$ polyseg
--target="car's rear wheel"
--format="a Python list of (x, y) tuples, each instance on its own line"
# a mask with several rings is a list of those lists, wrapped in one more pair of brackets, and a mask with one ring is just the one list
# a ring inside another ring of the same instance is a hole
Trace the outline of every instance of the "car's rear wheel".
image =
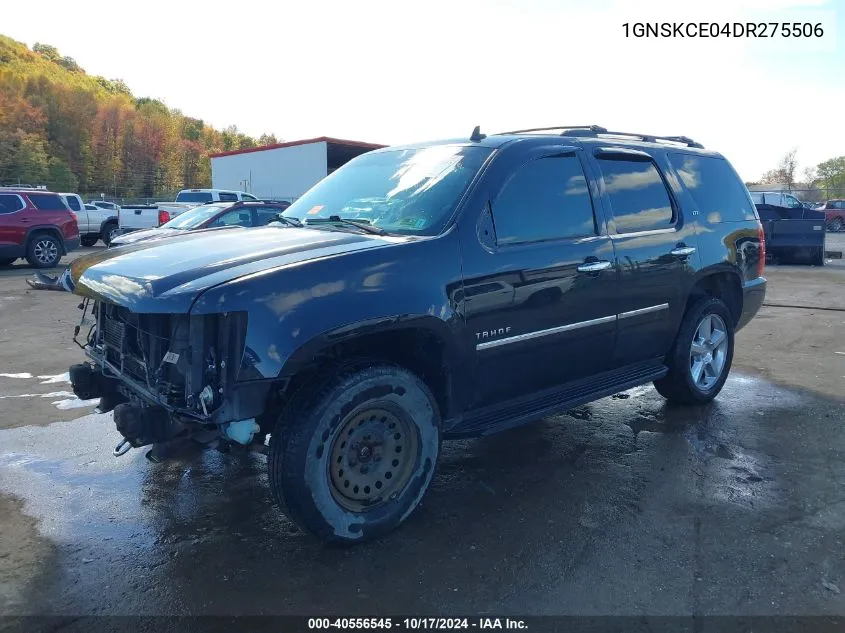
[(707, 296), (698, 300), (688, 308), (671, 351), (667, 358), (668, 374), (654, 383), (657, 391), (669, 401), (681, 404), (698, 404), (710, 401), (720, 392), (730, 371), (734, 348), (734, 321), (727, 306), (718, 298)]
[(61, 258), (61, 245), (59, 241), (55, 236), (45, 233), (41, 233), (33, 236), (30, 240), (27, 249), (27, 254), (26, 258), (29, 264), (35, 268), (52, 268), (56, 266)]
[(838, 232), (842, 230), (845, 225), (845, 221), (839, 217), (835, 217), (830, 223), (829, 227), (830, 231), (834, 232)]
[(81, 243), (83, 247), (93, 247), (100, 238), (100, 236), (95, 234), (93, 235), (89, 234), (81, 236)]
[(117, 222), (110, 221), (106, 223), (103, 227), (101, 233), (101, 238), (104, 244), (108, 246), (111, 242), (119, 233), (119, 228)]
[(336, 370), (318, 389), (299, 393), (280, 419), (271, 437), (268, 465), (271, 488), (275, 499), (292, 519), (324, 541), (336, 544), (350, 544), (367, 540), (394, 529), (418, 506), (433, 476), (440, 446), (440, 418), (437, 405), (429, 389), (418, 377), (401, 367), (387, 364)]
[(7, 266), (12, 264), (17, 258), (0, 258), (0, 266)]

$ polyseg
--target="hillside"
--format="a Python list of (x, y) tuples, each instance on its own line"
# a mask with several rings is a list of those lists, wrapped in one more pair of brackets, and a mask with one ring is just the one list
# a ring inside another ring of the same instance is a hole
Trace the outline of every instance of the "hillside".
[[(190, 118), (154, 99), (135, 97), (123, 81), (88, 75), (72, 58), (62, 56), (54, 47), (37, 43), (31, 51), (26, 45), (0, 35), (0, 184), (23, 183), (48, 185), (51, 189), (120, 198), (151, 198), (169, 195), (181, 188), (211, 186), (208, 153), (255, 146), (257, 142), (232, 127), (219, 132), (198, 119)], [(259, 140), (263, 143), (275, 142), (275, 138), (265, 135)]]

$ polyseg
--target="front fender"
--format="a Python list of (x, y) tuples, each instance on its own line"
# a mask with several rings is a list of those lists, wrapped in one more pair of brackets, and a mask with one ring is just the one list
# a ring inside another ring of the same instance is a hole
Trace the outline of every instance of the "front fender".
[(460, 261), (456, 234), (398, 243), (386, 248), (356, 251), (244, 277), (209, 289), (198, 298), (191, 310), (192, 314), (234, 311), (247, 311), (248, 325), (239, 381), (273, 379), (292, 371), (325, 346), (364, 334), (411, 327), (425, 327), (450, 345), (459, 339), (463, 321), (454, 308), (451, 298), (461, 283)]

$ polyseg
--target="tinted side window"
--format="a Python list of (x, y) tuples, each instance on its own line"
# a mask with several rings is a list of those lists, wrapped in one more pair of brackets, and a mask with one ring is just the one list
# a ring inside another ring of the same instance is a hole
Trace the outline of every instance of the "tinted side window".
[(78, 199), (74, 196), (66, 196), (65, 200), (70, 209), (74, 211), (80, 211), (83, 209), (79, 203)]
[(237, 194), (228, 192), (219, 192), (219, 201), (237, 201), (238, 199)]
[(277, 217), (284, 209), (280, 207), (278, 208), (269, 208), (262, 208), (256, 209), (256, 226), (263, 226), (276, 219)]
[(17, 195), (5, 194), (0, 194), (0, 214), (11, 213), (21, 210), (25, 206)]
[(209, 224), (208, 227), (216, 227), (237, 225), (247, 227), (251, 226), (251, 211), (242, 209), (225, 213)]
[(673, 211), (669, 194), (662, 178), (654, 163), (648, 160), (643, 161), (602, 157), (599, 162), (605, 185), (605, 189), (610, 200), (617, 233), (626, 233), (669, 228), (673, 221)]
[(59, 196), (55, 194), (39, 193), (27, 193), (27, 195), (34, 206), (39, 210), (52, 211), (68, 211), (68, 208), (63, 199)]
[(505, 185), (492, 206), (498, 245), (571, 237), (581, 237), (596, 234), (596, 228), (591, 198), (580, 162), (576, 156), (561, 156), (538, 159), (522, 166)]
[[(750, 220), (754, 220), (754, 210), (748, 200), (745, 187), (726, 160), (715, 157), (670, 153), (669, 158), (699, 210), (701, 218), (708, 223), (730, 222)], [(754, 202), (764, 203), (762, 194), (752, 194)]]
[(253, 195), (244, 193), (243, 195), (242, 193), (242, 199), (245, 200), (256, 200), (258, 199), (254, 196)]

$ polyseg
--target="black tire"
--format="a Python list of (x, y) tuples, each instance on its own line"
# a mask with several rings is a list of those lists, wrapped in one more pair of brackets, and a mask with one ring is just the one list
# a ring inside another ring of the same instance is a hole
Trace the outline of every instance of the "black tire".
[(12, 264), (18, 258), (0, 258), (0, 266), (8, 266)]
[[(440, 415), (435, 399), (426, 385), (414, 374), (396, 365), (381, 363), (363, 367), (354, 365), (334, 371), (316, 388), (299, 392), (280, 417), (270, 439), (268, 466), (272, 495), (290, 518), (325, 542), (337, 545), (347, 545), (366, 541), (392, 530), (405, 520), (419, 504), (433, 477), (440, 448)], [(378, 481), (356, 493), (370, 497), (363, 501), (350, 498), (352, 490), (343, 490), (340, 482), (346, 475), (346, 488), (350, 486), (349, 479)], [(365, 464), (374, 471), (363, 476)]]
[(93, 247), (97, 242), (100, 238), (100, 236), (96, 234), (86, 234), (81, 237), (81, 245), (84, 247)]
[[(689, 405), (709, 402), (720, 392), (730, 371), (734, 350), (734, 336), (735, 324), (728, 308), (720, 299), (708, 296), (699, 299), (688, 307), (673, 346), (667, 357), (668, 375), (654, 382), (655, 387), (660, 394), (672, 403)], [(692, 344), (701, 323), (711, 315), (716, 315), (724, 327), (727, 343), (727, 347), (724, 353), (721, 372), (715, 382), (704, 387), (696, 383), (693, 378)]]
[(47, 233), (38, 233), (31, 237), (27, 246), (27, 251), (26, 258), (29, 264), (34, 268), (53, 268), (57, 266), (62, 256), (62, 245), (58, 239), (54, 235)]
[(101, 231), (100, 238), (106, 246), (109, 246), (114, 236), (113, 234), (118, 228), (117, 222), (113, 221), (109, 221), (104, 224)]
[(830, 222), (829, 229), (832, 232), (837, 232), (842, 231), (845, 226), (845, 222), (842, 218), (836, 217)]

